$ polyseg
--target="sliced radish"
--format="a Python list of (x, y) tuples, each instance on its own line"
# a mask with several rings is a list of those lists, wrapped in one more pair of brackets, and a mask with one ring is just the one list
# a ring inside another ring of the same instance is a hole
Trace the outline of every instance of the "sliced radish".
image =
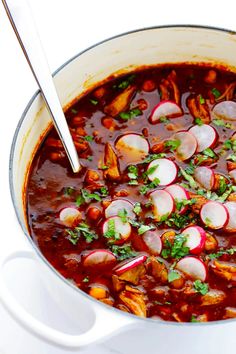
[(225, 204), (224, 204), (228, 211), (229, 215), (229, 220), (225, 227), (225, 229), (229, 232), (236, 232), (236, 202), (230, 201), (229, 202), (225, 202)]
[(200, 217), (203, 223), (209, 227), (213, 229), (219, 229), (223, 227), (227, 224), (229, 218), (229, 214), (228, 211), (224, 205), (218, 202), (214, 201), (210, 201), (208, 202), (202, 206), (200, 213)]
[(136, 257), (131, 260), (125, 261), (120, 264), (114, 269), (116, 274), (119, 275), (120, 275), (129, 270), (145, 262), (147, 258), (147, 256), (145, 255), (141, 255)]
[(192, 135), (193, 134), (197, 141), (197, 147), (196, 152), (201, 152), (208, 148), (210, 148), (214, 146), (217, 140), (218, 136), (217, 132), (216, 131), (212, 126), (205, 124), (204, 124), (200, 126), (198, 125), (196, 125), (190, 128), (189, 131)]
[(210, 190), (213, 188), (215, 181), (215, 175), (214, 171), (210, 168), (205, 166), (200, 166), (196, 168), (194, 172), (194, 176), (197, 182), (203, 187), (208, 190)]
[(133, 211), (134, 205), (130, 202), (126, 200), (122, 199), (115, 199), (117, 200), (113, 200), (107, 208), (106, 207), (105, 214), (106, 218), (112, 217), (113, 216), (117, 216), (120, 211), (126, 210), (127, 214), (127, 217), (134, 219), (135, 217), (135, 215)]
[(235, 184), (236, 182), (236, 169), (234, 169), (230, 171), (229, 174), (230, 178), (232, 179)]
[[(165, 188), (166, 191), (169, 192), (174, 199), (175, 201), (182, 202), (190, 199), (190, 196), (187, 190), (181, 186), (177, 184), (173, 184)], [(181, 209), (179, 211), (180, 214), (183, 214), (187, 209), (187, 205), (185, 206), (183, 205)]]
[(204, 282), (206, 280), (207, 276), (207, 272), (206, 265), (199, 259), (195, 257), (191, 256), (188, 256), (183, 258), (177, 263), (176, 268), (184, 273), (190, 277), (195, 280), (198, 279)]
[(150, 119), (151, 123), (155, 124), (159, 122), (162, 117), (170, 118), (174, 118), (179, 117), (183, 115), (183, 112), (181, 108), (175, 102), (169, 101), (162, 101), (155, 106), (151, 114)]
[(61, 222), (65, 225), (70, 227), (75, 225), (78, 220), (81, 220), (81, 214), (79, 210), (74, 207), (66, 207), (60, 211), (59, 218)]
[[(112, 216), (105, 221), (103, 225), (103, 232), (104, 236), (105, 236), (111, 227), (112, 224), (112, 228), (114, 224), (114, 231), (115, 229), (117, 239), (115, 243), (122, 243), (126, 241), (129, 237), (131, 234), (131, 226), (129, 222), (125, 222), (125, 224), (119, 216)], [(111, 236), (111, 239), (116, 239), (114, 234), (114, 236)]]
[(127, 162), (139, 162), (148, 155), (149, 151), (149, 144), (147, 140), (143, 137), (141, 135), (135, 134), (125, 134), (118, 139), (116, 143), (116, 148), (122, 156)]
[(150, 195), (151, 201), (152, 201), (154, 216), (156, 221), (160, 221), (162, 216), (170, 215), (174, 210), (175, 206), (173, 197), (167, 191), (163, 190), (154, 190)]
[(229, 120), (236, 120), (236, 102), (232, 101), (224, 101), (215, 105), (212, 111), (214, 117), (215, 116), (217, 118)]
[(192, 226), (185, 228), (182, 232), (183, 236), (184, 234), (186, 238), (185, 246), (189, 247), (190, 253), (194, 254), (198, 254), (201, 253), (204, 247), (206, 239), (206, 233), (203, 228), (202, 228), (198, 226)]
[[(178, 171), (177, 166), (174, 162), (166, 158), (162, 158), (154, 160), (148, 165), (147, 171), (148, 173), (148, 178), (152, 181), (157, 178), (159, 181), (159, 185), (168, 185), (172, 183), (173, 183), (177, 176)], [(151, 173), (148, 172), (152, 169), (153, 169), (155, 170)]]
[[(148, 248), (151, 254), (155, 255), (159, 255), (161, 253), (162, 249), (162, 241), (160, 235), (160, 233), (156, 230), (154, 231), (146, 231), (142, 236), (144, 242)], [(161, 233), (163, 233), (162, 231)]]
[(188, 159), (196, 152), (197, 146), (197, 141), (193, 134), (192, 134), (189, 132), (185, 131), (181, 131), (174, 134), (173, 139), (176, 140), (180, 141), (180, 144), (178, 148), (177, 146), (176, 152), (178, 157), (183, 161)]
[(112, 266), (116, 262), (116, 258), (113, 253), (108, 250), (102, 249), (98, 249), (100, 250), (94, 250), (88, 253), (83, 259), (83, 265), (86, 267), (91, 267), (104, 266), (104, 267), (108, 266)]

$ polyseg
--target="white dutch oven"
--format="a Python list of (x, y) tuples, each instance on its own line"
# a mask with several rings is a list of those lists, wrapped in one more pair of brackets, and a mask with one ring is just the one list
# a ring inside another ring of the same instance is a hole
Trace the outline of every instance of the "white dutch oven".
[[(49, 327), (34, 318), (21, 307), (10, 293), (4, 283), (4, 279), (0, 279), (0, 297), (2, 302), (15, 319), (26, 328), (40, 338), (61, 347), (77, 349), (99, 341), (105, 341), (107, 346), (112, 348), (121, 353), (131, 354), (148, 353), (203, 354), (228, 354), (235, 351), (236, 343), (236, 321), (230, 320), (221, 322), (181, 324), (148, 319), (142, 319), (115, 309), (100, 303), (75, 287), (58, 274), (45, 259), (29, 237), (25, 213), (24, 188), (28, 169), (34, 153), (40, 141), (47, 131), (51, 123), (40, 94), (36, 93), (29, 103), (17, 128), (12, 147), (10, 166), (10, 185), (14, 205), (19, 221), (24, 232), (31, 245), (31, 251), (22, 250), (7, 256), (2, 265), (17, 257), (34, 258), (38, 263), (45, 283), (52, 296), (69, 316), (76, 318), (80, 329), (75, 328), (75, 334), (62, 333), (55, 329)], [(168, 26), (134, 31), (105, 41), (81, 53), (61, 67), (55, 74), (55, 82), (63, 106), (66, 107), (70, 102), (89, 88), (110, 75), (128, 72), (140, 66), (164, 63), (177, 63), (181, 62), (194, 63), (204, 62), (228, 66), (232, 70), (236, 72), (236, 34), (228, 31), (210, 28), (187, 26)]]

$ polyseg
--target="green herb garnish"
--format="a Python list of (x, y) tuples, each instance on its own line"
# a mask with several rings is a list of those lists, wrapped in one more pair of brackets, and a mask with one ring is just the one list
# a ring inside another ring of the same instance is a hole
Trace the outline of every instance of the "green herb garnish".
[(202, 126), (204, 123), (203, 122), (200, 118), (196, 118), (195, 120), (195, 124), (196, 124), (200, 126)]
[(160, 181), (158, 178), (155, 178), (152, 182), (143, 186), (139, 189), (139, 192), (144, 195), (145, 194), (150, 190), (155, 188), (159, 185)]
[(232, 254), (236, 253), (236, 248), (232, 248), (228, 249), (222, 249), (215, 253), (208, 254), (207, 258), (208, 256), (210, 259), (214, 259), (219, 258), (223, 255), (234, 255)]
[(94, 138), (93, 137), (93, 136), (88, 135), (83, 137), (85, 141), (91, 142), (91, 140), (92, 142)]
[(180, 167), (180, 171), (185, 180), (188, 181), (191, 188), (195, 189), (199, 186), (198, 185), (192, 176), (187, 173), (184, 169)]
[(164, 153), (161, 153), (157, 154), (150, 154), (141, 162), (144, 163), (149, 163), (156, 159), (162, 158), (166, 157), (166, 154)]
[(126, 89), (134, 79), (135, 77), (135, 75), (133, 74), (131, 75), (124, 80), (122, 81), (117, 85), (113, 85), (113, 88)]
[(173, 282), (175, 280), (180, 279), (181, 275), (176, 271), (174, 270), (170, 270), (168, 273), (168, 282)]
[(100, 190), (102, 197), (104, 197), (108, 196), (109, 192), (107, 188), (108, 187), (103, 186), (105, 187), (101, 187)]
[(209, 157), (214, 158), (216, 156), (213, 150), (209, 148), (208, 148), (204, 150), (203, 153), (204, 155)]
[(197, 316), (193, 315), (192, 314), (190, 321), (190, 322), (195, 323), (197, 323), (201, 321), (197, 320)]
[(97, 105), (98, 104), (98, 100), (94, 99), (90, 99), (89, 101), (94, 105)]
[(209, 289), (208, 284), (204, 283), (199, 280), (195, 280), (193, 284), (194, 285), (194, 289), (202, 295), (206, 295), (208, 293)]
[(130, 119), (134, 118), (142, 114), (142, 111), (141, 110), (136, 108), (126, 112), (122, 112), (119, 114), (120, 118), (126, 121)]
[(211, 93), (212, 91), (212, 93), (215, 97), (217, 100), (221, 95), (220, 91), (215, 88), (212, 88)]
[(125, 223), (129, 220), (127, 220), (128, 213), (126, 209), (123, 209), (118, 211), (118, 215), (121, 219), (123, 223)]
[(200, 104), (205, 104), (205, 100), (202, 96), (201, 94), (199, 97), (199, 100)]
[(89, 277), (87, 276), (81, 281), (84, 283), (90, 282), (89, 281)]
[(109, 219), (108, 222), (108, 229), (104, 234), (105, 237), (108, 238), (115, 240), (119, 240), (120, 238), (120, 234), (116, 231), (115, 224), (115, 220), (113, 219)]
[(179, 234), (175, 236), (175, 237), (173, 245), (168, 241), (166, 241), (164, 245), (165, 247), (162, 252), (161, 254), (163, 258), (168, 258), (170, 257), (175, 259), (179, 259), (185, 256), (189, 253), (189, 247), (185, 246), (184, 245), (187, 239), (186, 238), (183, 234)]
[(137, 215), (139, 215), (140, 214), (142, 210), (141, 205), (139, 202), (136, 202), (134, 205), (133, 212)]
[(117, 260), (120, 261), (130, 258), (135, 257), (137, 254), (132, 248), (130, 245), (131, 244), (126, 244), (121, 246), (115, 245), (111, 245), (111, 249), (112, 253), (116, 256)]
[(164, 146), (170, 148), (170, 152), (171, 150), (172, 152), (176, 150), (181, 144), (181, 141), (177, 139), (175, 140), (167, 140), (164, 145), (166, 145)]
[(73, 229), (74, 230), (66, 229), (66, 232), (69, 236), (69, 241), (74, 245), (76, 245), (81, 236), (82, 235), (85, 239), (87, 243), (91, 243), (93, 240), (98, 239), (98, 235), (92, 230), (90, 228), (86, 223), (80, 223), (80, 224)]
[(137, 179), (138, 177), (138, 168), (136, 166), (132, 165), (131, 165), (129, 166), (128, 167), (128, 177), (131, 179)]
[(223, 121), (225, 120), (219, 119), (213, 119), (212, 122), (213, 123), (218, 126), (224, 127), (228, 129), (234, 129), (233, 125), (230, 123)]
[(155, 227), (152, 225), (141, 225), (138, 229), (138, 234), (141, 235), (145, 233), (146, 231), (153, 230)]
[(70, 187), (65, 187), (64, 190), (64, 195), (66, 196), (70, 196), (75, 192), (75, 188), (73, 187), (72, 187), (68, 186)]
[(164, 116), (163, 117), (159, 117), (161, 118), (159, 119), (161, 123), (165, 123), (165, 124), (170, 122), (170, 120)]

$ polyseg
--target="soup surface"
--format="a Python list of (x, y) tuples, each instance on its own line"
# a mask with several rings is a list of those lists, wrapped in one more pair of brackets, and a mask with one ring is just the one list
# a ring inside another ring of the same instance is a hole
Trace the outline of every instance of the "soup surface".
[(180, 322), (200, 322), (226, 319), (236, 317), (236, 136), (236, 74), (226, 70), (212, 67), (187, 65), (165, 65), (138, 71), (122, 77), (112, 78), (77, 101), (65, 114), (83, 167), (79, 173), (73, 174), (56, 132), (52, 129), (37, 152), (32, 163), (26, 191), (28, 220), (31, 236), (49, 262), (64, 276), (78, 287), (103, 303), (140, 316)]

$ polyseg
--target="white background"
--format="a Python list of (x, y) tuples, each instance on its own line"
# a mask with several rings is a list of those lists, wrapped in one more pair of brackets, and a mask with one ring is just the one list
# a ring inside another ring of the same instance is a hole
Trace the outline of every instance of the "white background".
[[(235, 1), (226, 0), (222, 2), (214, 0), (196, 1), (186, 0), (142, 0), (98, 0), (29, 0), (52, 72), (64, 62), (82, 50), (101, 40), (119, 33), (138, 28), (166, 24), (197, 24), (222, 27), (236, 30)], [(17, 223), (11, 202), (8, 184), (8, 162), (11, 143), (16, 126), (24, 108), (37, 87), (9, 24), (2, 5), (0, 4), (0, 155), (0, 217), (1, 222), (0, 243), (0, 259), (12, 250), (21, 247), (25, 247), (23, 235)], [(33, 339), (12, 322), (0, 306), (0, 354), (29, 354), (60, 353), (48, 348)], [(30, 268), (31, 274), (27, 270), (21, 271), (21, 266), (17, 264), (18, 274), (14, 273), (17, 269), (9, 269), (9, 277), (16, 288), (21, 282), (21, 288), (18, 292), (21, 297), (28, 293), (29, 308), (37, 305), (37, 301), (41, 301), (39, 311), (41, 315), (46, 312), (49, 305), (40, 300), (46, 296), (42, 290), (34, 291), (40, 283), (34, 275), (35, 270), (33, 264)], [(92, 353), (105, 353), (105, 349), (97, 348), (90, 351)], [(59, 316), (54, 308), (55, 319)]]

